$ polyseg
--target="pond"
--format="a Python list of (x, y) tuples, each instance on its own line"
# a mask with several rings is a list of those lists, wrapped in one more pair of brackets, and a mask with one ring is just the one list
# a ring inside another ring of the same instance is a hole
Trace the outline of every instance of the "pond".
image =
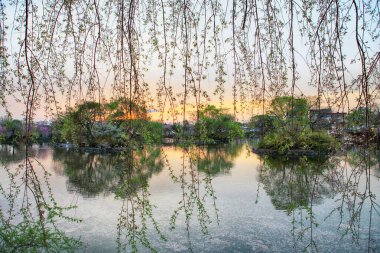
[(378, 197), (380, 193), (380, 181), (379, 154), (376, 150), (360, 148), (352, 149), (330, 157), (308, 158), (304, 157), (288, 158), (255, 155), (247, 142), (205, 147), (148, 146), (113, 154), (96, 154), (43, 146), (29, 148), (0, 146), (0, 203), (1, 213), (0, 252), (38, 250), (36, 251), (123, 252), (299, 252), (375, 252), (380, 250), (380, 209)]

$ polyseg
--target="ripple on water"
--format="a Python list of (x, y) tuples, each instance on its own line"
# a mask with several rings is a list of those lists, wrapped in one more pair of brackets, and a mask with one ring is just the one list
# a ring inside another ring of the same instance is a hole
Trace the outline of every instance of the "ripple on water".
[(188, 250), (188, 247), (178, 242), (174, 241), (168, 241), (166, 244), (166, 249), (171, 251), (174, 252), (179, 252)]

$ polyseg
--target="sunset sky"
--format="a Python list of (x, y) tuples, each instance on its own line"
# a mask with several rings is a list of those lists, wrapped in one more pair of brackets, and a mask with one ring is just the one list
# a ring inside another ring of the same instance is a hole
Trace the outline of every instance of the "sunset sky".
[[(295, 42), (297, 69), (300, 78), (296, 83), (299, 88), (295, 91), (297, 96), (316, 96), (316, 89), (308, 85), (310, 81), (310, 71), (305, 60), (309, 60), (308, 48), (298, 32), (295, 35)], [(148, 109), (151, 113), (152, 119), (159, 120), (159, 113), (157, 112), (156, 95), (156, 84), (162, 76), (162, 69), (158, 67), (159, 63), (155, 58), (155, 55), (152, 55), (145, 67), (149, 69), (144, 75), (144, 81), (149, 84), (152, 102), (149, 105)], [(351, 20), (350, 30), (344, 39), (345, 43), (343, 49), (346, 55), (347, 77), (347, 82), (350, 82), (360, 74), (361, 69), (360, 62), (352, 63), (351, 60), (358, 57), (355, 35), (353, 31), (354, 24)], [(225, 86), (225, 99), (223, 104), (223, 108), (227, 108), (231, 114), (233, 106), (232, 89), (234, 77), (233, 76), (233, 62), (230, 57), (226, 66), (227, 78)], [(219, 106), (218, 98), (213, 95), (216, 86), (214, 70), (211, 66), (206, 73), (206, 79), (202, 81), (202, 90), (207, 92), (210, 97), (210, 101), (203, 100), (203, 104), (213, 104)], [(7, 97), (7, 103), (9, 112), (11, 112), (13, 117), (20, 119), (25, 109), (20, 94), (16, 93)], [(179, 67), (174, 70), (174, 74), (168, 80), (173, 87), (174, 94), (177, 94), (177, 101), (181, 100), (181, 92), (183, 92), (183, 70), (182, 63), (178, 62)], [(106, 72), (106, 66), (98, 66), (101, 75), (100, 78), (103, 88), (103, 96), (107, 100), (114, 96), (111, 86), (114, 77)], [(261, 106), (249, 104), (247, 109), (242, 113), (238, 103), (238, 119), (244, 121), (248, 120), (250, 116), (261, 112)], [(17, 39), (21, 35), (13, 30), (7, 33), (6, 44), (12, 55), (18, 51)], [(36, 113), (35, 120), (49, 119), (52, 115), (46, 115), (45, 105), (42, 103)], [(15, 11), (14, 7), (10, 7), (6, 4), (7, 25), (12, 28), (13, 16)], [(64, 93), (56, 92), (56, 98), (62, 108), (67, 106)], [(379, 42), (369, 41), (368, 44), (370, 51), (375, 52), (380, 51)], [(191, 99), (187, 108), (188, 114), (190, 117), (194, 111), (194, 103)], [(349, 95), (350, 100), (354, 105), (357, 94), (353, 93)], [(70, 75), (74, 70), (72, 66), (66, 66), (66, 72)], [(5, 116), (5, 108), (0, 107), (0, 116)], [(169, 122), (172, 120), (169, 115), (165, 115), (163, 120)], [(179, 104), (174, 108), (181, 112), (182, 108)], [(290, 77), (288, 83), (288, 88), (290, 85)], [(287, 73), (290, 74), (290, 68)]]

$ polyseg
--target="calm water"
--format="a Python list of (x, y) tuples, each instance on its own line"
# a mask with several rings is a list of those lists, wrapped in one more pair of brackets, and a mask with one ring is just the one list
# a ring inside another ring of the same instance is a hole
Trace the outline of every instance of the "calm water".
[[(26, 224), (41, 224), (40, 230), (49, 229), (52, 247), (64, 251), (65, 240), (77, 239), (81, 241), (79, 252), (114, 252), (119, 251), (162, 252), (380, 252), (380, 207), (379, 152), (372, 150), (357, 149), (345, 152), (338, 156), (313, 159), (302, 158), (294, 159), (270, 158), (253, 154), (248, 144), (233, 144), (205, 148), (147, 147), (140, 150), (127, 151), (120, 154), (92, 154), (48, 147), (33, 147), (25, 159), (25, 149), (6, 146), (1, 146), (0, 183), (1, 230), (0, 249), (26, 249), (25, 243), (17, 241), (6, 244), (6, 234)], [(56, 216), (48, 218), (53, 211)]]

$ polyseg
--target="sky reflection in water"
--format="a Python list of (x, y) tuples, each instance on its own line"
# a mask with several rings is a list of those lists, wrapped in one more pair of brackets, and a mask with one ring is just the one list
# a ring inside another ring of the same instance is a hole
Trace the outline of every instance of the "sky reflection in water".
[[(337, 156), (314, 159), (308, 158), (289, 159), (260, 156), (251, 153), (249, 144), (231, 144), (198, 148), (160, 147), (147, 147), (137, 150), (127, 150), (120, 154), (93, 154), (49, 147), (32, 148), (25, 160), (25, 149), (6, 146), (1, 147), (1, 162), (0, 181), (3, 191), (0, 197), (2, 214), (1, 222), (4, 231), (11, 230), (9, 224), (21, 224), (25, 217), (19, 210), (25, 210), (23, 192), (29, 189), (21, 187), (19, 195), (12, 198), (8, 192), (20, 185), (31, 185), (30, 194), (37, 191), (41, 197), (30, 198), (30, 217), (47, 227), (56, 227), (55, 239), (65, 233), (66, 237), (80, 239), (82, 246), (74, 240), (70, 246), (80, 247), (80, 251), (93, 252), (137, 251), (142, 252), (292, 252), (296, 251), (321, 252), (377, 252), (380, 248), (380, 207), (376, 198), (380, 193), (380, 183), (379, 154), (373, 150), (356, 149)], [(52, 221), (44, 218), (42, 224), (37, 221), (48, 216), (45, 201), (53, 211), (61, 207), (70, 207)], [(36, 178), (25, 181), (28, 170), (35, 172)], [(32, 191), (37, 183), (41, 190)], [(59, 249), (59, 239), (54, 247)]]

